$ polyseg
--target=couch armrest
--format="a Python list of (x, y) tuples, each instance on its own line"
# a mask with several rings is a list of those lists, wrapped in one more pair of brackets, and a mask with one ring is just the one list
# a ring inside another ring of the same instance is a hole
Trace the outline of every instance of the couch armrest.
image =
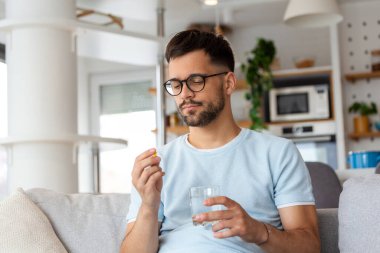
[(338, 208), (330, 208), (328, 209), (317, 209), (317, 215), (318, 219), (319, 231), (321, 242), (321, 253), (339, 253), (338, 242)]
[(380, 199), (379, 195), (380, 191), (380, 174), (371, 174), (363, 176), (351, 178), (344, 183), (343, 187), (343, 191), (340, 197), (338, 217), (339, 217), (339, 247), (342, 252), (347, 253), (380, 253), (380, 242), (379, 238), (380, 232), (380, 217), (379, 213), (380, 209)]

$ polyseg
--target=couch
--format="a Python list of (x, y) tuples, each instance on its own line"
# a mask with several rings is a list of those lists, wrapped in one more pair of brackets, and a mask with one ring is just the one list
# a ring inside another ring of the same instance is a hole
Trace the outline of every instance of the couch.
[[(14, 253), (25, 252), (47, 252), (96, 253), (114, 253), (118, 251), (125, 232), (126, 224), (125, 216), (128, 210), (129, 194), (102, 194), (98, 195), (86, 194), (64, 194), (44, 189), (33, 189), (26, 191), (20, 189), (8, 198), (0, 203), (0, 252)], [(344, 183), (342, 192), (340, 196), (339, 208), (323, 209), (317, 209), (320, 235), (323, 253), (347, 252), (374, 253), (380, 252), (380, 175), (372, 175), (363, 177), (351, 178)]]

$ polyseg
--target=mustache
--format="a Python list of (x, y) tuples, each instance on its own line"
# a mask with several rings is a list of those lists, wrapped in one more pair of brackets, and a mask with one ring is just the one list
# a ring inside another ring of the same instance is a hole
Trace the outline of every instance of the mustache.
[(179, 106), (180, 110), (181, 108), (182, 110), (183, 106), (188, 105), (196, 105), (201, 106), (202, 104), (202, 102), (195, 101), (191, 99), (189, 100), (184, 100)]

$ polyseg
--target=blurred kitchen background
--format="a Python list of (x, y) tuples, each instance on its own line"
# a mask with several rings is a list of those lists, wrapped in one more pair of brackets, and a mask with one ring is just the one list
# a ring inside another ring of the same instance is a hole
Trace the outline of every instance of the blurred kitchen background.
[[(294, 140), (305, 161), (321, 161), (329, 164), (343, 182), (348, 177), (372, 173), (380, 154), (379, 112), (369, 114), (369, 127), (364, 129), (353, 128), (355, 113), (349, 113), (349, 108), (354, 102), (375, 103), (378, 111), (380, 98), (380, 0), (338, 0), (339, 14), (343, 19), (337, 24), (327, 25), (322, 23), (316, 27), (299, 27), (283, 22), (289, 0), (219, 0), (217, 5), (207, 5), (201, 0), (28, 0), (0, 0), (0, 145), (0, 196), (5, 196), (18, 184), (24, 187), (40, 186), (63, 191), (98, 192), (130, 192), (130, 176), (135, 156), (146, 149), (161, 145), (188, 131), (178, 118), (172, 98), (164, 95), (160, 84), (165, 78), (165, 64), (162, 59), (163, 49), (167, 41), (179, 31), (193, 27), (214, 32), (215, 27), (226, 36), (235, 53), (239, 87), (233, 95), (233, 111), (235, 118), (243, 128), (249, 126), (248, 110), (250, 105), (244, 97), (248, 89), (239, 66), (246, 61), (247, 53), (255, 47), (258, 38), (273, 40), (277, 50), (276, 59), (273, 65), (274, 87), (264, 98), (263, 114), (270, 133)], [(55, 178), (48, 171), (58, 163), (64, 159), (71, 172)], [(62, 90), (53, 84), (58, 80), (72, 90)], [(57, 147), (64, 149), (65, 158), (59, 157), (59, 152), (49, 155)], [(33, 98), (42, 104), (32, 109)], [(360, 164), (362, 157), (370, 157), (371, 161)], [(71, 52), (66, 54), (55, 53), (62, 48)], [(33, 171), (33, 164), (45, 169)], [(23, 107), (31, 109), (26, 113), (19, 110)], [(37, 179), (40, 173), (48, 173), (41, 179)], [(40, 157), (37, 163), (29, 157)], [(68, 120), (71, 125), (63, 128)], [(67, 182), (61, 187), (59, 181)], [(43, 120), (55, 121), (47, 124)], [(68, 181), (74, 182), (67, 188)], [(54, 115), (47, 119), (46, 114)]]

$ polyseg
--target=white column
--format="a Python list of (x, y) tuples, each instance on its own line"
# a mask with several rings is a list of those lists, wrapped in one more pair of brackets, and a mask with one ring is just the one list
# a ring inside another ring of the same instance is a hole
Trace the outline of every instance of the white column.
[(341, 78), (342, 74), (341, 72), (340, 57), (339, 42), (338, 29), (338, 25), (333, 25), (329, 27), (330, 31), (330, 37), (331, 55), (331, 59), (333, 72), (333, 76), (334, 88), (333, 86), (334, 94), (334, 107), (336, 127), (336, 134), (337, 154), (338, 170), (343, 170), (347, 168), (346, 161), (346, 151), (345, 136), (344, 117), (343, 113), (344, 103), (343, 95)]
[(156, 92), (157, 96), (156, 105), (156, 114), (157, 136), (157, 146), (159, 147), (163, 146), (166, 142), (166, 126), (165, 124), (166, 108), (165, 91), (162, 85), (164, 81), (165, 68), (164, 63), (165, 62), (164, 55), (164, 45), (163, 41), (164, 37), (164, 13), (163, 0), (159, 0), (159, 6), (157, 9), (157, 34), (159, 38), (159, 45), (160, 49), (161, 49), (157, 55), (156, 76)]
[[(27, 138), (44, 139), (44, 137), (65, 136), (72, 136), (77, 134), (77, 108), (76, 59), (75, 44), (73, 38), (73, 32), (69, 26), (75, 19), (75, 0), (6, 0), (6, 18), (4, 22), (9, 23), (7, 43), (8, 83), (8, 97), (9, 137), (22, 139)], [(73, 147), (70, 143), (48, 142), (43, 141), (13, 144), (9, 172), (9, 190), (13, 191), (16, 187), (30, 188), (41, 187), (63, 192), (78, 192), (78, 174), (77, 167), (73, 160)]]
[(95, 156), (96, 154), (93, 148), (94, 144), (92, 143), (87, 143), (79, 146), (78, 149), (78, 164), (79, 170), (78, 172), (79, 192), (84, 193), (92, 193), (96, 192), (95, 170), (99, 168), (95, 167), (98, 165), (95, 161)]

